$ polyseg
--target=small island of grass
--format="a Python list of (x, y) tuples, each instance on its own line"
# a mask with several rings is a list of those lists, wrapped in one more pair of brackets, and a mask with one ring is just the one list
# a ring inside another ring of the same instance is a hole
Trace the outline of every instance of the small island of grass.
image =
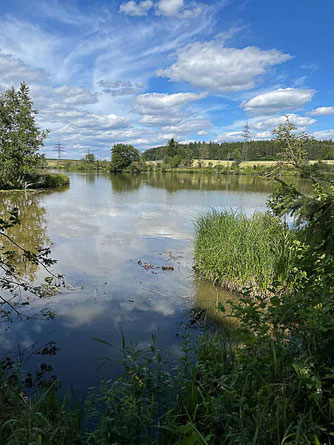
[(56, 188), (65, 186), (69, 184), (69, 178), (62, 174), (45, 172), (46, 164), (45, 157), (39, 153), (39, 149), (43, 144), (49, 130), (42, 131), (36, 124), (35, 117), (38, 112), (33, 107), (33, 103), (29, 95), (29, 89), (27, 85), (23, 83), (17, 91), (12, 88), (0, 94), (0, 190), (18, 190), (35, 189)]

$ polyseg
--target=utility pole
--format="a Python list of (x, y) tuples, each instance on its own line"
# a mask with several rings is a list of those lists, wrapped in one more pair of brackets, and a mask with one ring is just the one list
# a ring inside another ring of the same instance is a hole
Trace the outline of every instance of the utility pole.
[(57, 152), (58, 158), (58, 164), (61, 159), (61, 153), (64, 152), (65, 152), (65, 150), (62, 144), (61, 145), (59, 141), (55, 146), (53, 150), (55, 152)]
[(248, 126), (248, 122), (246, 122), (242, 135), (242, 136), (244, 140), (242, 154), (243, 161), (247, 161), (248, 159), (248, 144), (251, 138), (251, 134), (249, 124)]

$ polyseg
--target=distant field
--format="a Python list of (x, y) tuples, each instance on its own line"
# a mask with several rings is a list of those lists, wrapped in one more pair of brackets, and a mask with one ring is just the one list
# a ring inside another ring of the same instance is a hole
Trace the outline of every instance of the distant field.
[[(240, 165), (241, 167), (246, 166), (252, 166), (256, 165), (269, 166), (276, 165), (278, 161), (243, 161)], [(227, 166), (232, 164), (232, 161), (220, 160), (202, 160), (202, 164), (207, 167), (211, 162), (213, 166), (221, 165), (223, 166)], [(323, 162), (334, 165), (334, 160), (324, 160)], [(197, 168), (198, 164), (198, 160), (194, 160), (192, 166)], [(162, 161), (148, 161), (151, 162), (149, 163), (156, 164)], [(310, 164), (313, 164), (318, 161), (310, 161)]]
[(75, 163), (79, 163), (82, 161), (80, 160), (75, 160), (71, 159), (61, 160), (60, 161), (57, 159), (46, 159), (48, 168), (49, 167), (56, 167), (64, 165), (64, 163), (69, 161)]
[[(65, 162), (69, 161), (73, 163), (80, 163), (82, 160), (75, 160), (69, 159), (63, 160), (51, 159), (47, 159), (47, 166), (50, 168), (63, 167)], [(276, 161), (245, 161), (240, 164), (241, 167), (258, 165), (267, 166), (271, 166), (276, 164)], [(232, 161), (220, 160), (202, 160), (202, 163), (206, 168), (210, 162), (214, 166), (221, 165), (224, 166), (232, 165)], [(323, 162), (329, 164), (334, 165), (334, 160), (324, 160)], [(192, 166), (197, 168), (198, 164), (198, 160), (194, 160)], [(156, 164), (162, 161), (149, 161), (147, 163)], [(317, 161), (310, 161), (310, 164), (313, 164)]]

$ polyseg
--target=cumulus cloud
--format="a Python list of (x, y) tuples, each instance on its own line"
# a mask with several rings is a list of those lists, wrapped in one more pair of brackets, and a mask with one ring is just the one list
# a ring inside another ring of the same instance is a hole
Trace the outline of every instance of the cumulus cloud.
[(54, 95), (58, 96), (59, 98), (64, 104), (75, 105), (96, 104), (97, 100), (96, 94), (92, 94), (90, 91), (85, 88), (77, 87), (71, 87), (67, 85), (63, 85), (63, 86), (55, 88), (53, 90)]
[(150, 127), (160, 127), (161, 132), (159, 137), (163, 139), (169, 139), (181, 134), (187, 134), (207, 129), (212, 125), (210, 121), (195, 115), (189, 116), (189, 111), (187, 111), (187, 105), (192, 102), (199, 100), (206, 97), (206, 93), (197, 94), (195, 93), (176, 93), (172, 94), (162, 93), (148, 93), (137, 96), (133, 108), (133, 110), (141, 116), (139, 120), (140, 123)]
[[(251, 138), (256, 140), (261, 139), (273, 138), (272, 130), (277, 127), (277, 126), (286, 122), (286, 116), (288, 117), (290, 122), (297, 126), (299, 131), (304, 131), (306, 127), (313, 124), (317, 121), (311, 117), (298, 115), (299, 114), (289, 113), (291, 114), (276, 116), (258, 116), (248, 119), (248, 124), (250, 128)], [(245, 121), (241, 120), (237, 120), (231, 125), (221, 129), (216, 141), (242, 141)]]
[(229, 131), (221, 134), (216, 137), (215, 142), (230, 142), (241, 141), (243, 132), (241, 131)]
[(12, 55), (0, 52), (0, 85), (3, 89), (8, 88), (12, 86), (18, 86), (20, 82), (24, 81), (28, 84), (37, 83), (44, 83), (48, 81), (48, 76), (44, 70), (29, 67), (20, 60)]
[(143, 82), (139, 81), (135, 83), (128, 81), (109, 81), (101, 80), (97, 83), (102, 89), (103, 93), (109, 94), (112, 96), (120, 96), (136, 94), (140, 93), (144, 87)]
[(106, 115), (100, 115), (88, 114), (76, 119), (72, 119), (71, 125), (75, 127), (86, 128), (92, 128), (98, 130), (116, 129), (121, 128), (125, 128), (130, 126), (129, 120), (123, 117), (114, 114)]
[(284, 54), (275, 49), (269, 50), (262, 50), (256, 47), (248, 47), (241, 49), (223, 47), (216, 42), (195, 42), (185, 47), (178, 51), (176, 62), (166, 69), (158, 70), (157, 74), (162, 77), (166, 77), (173, 81), (177, 82), (186, 81), (194, 85), (221, 92), (238, 91), (254, 88), (257, 76), (265, 74), (269, 67), (276, 65), (291, 59), (290, 54)]
[(286, 122), (286, 116), (289, 118), (289, 121), (298, 127), (303, 127), (314, 124), (316, 121), (315, 119), (308, 117), (302, 116), (292, 113), (284, 116), (261, 117), (249, 121), (252, 127), (259, 130), (264, 129), (272, 129)]
[(324, 140), (329, 139), (334, 140), (334, 129), (327, 129), (329, 130), (324, 130), (313, 132), (312, 135), (315, 138), (319, 140)]
[(319, 107), (315, 109), (308, 113), (311, 115), (316, 116), (329, 115), (333, 115), (334, 113), (334, 107), (332, 106), (328, 106), (330, 107)]
[[(212, 124), (209, 120), (205, 119), (191, 119), (189, 120), (185, 120), (177, 125), (163, 126), (162, 129), (165, 132), (176, 134), (180, 133), (181, 134), (187, 134), (203, 130), (204, 129), (209, 128)], [(204, 133), (207, 134), (207, 132)]]
[(255, 114), (270, 114), (278, 112), (281, 112), (298, 109), (307, 103), (311, 101), (315, 91), (311, 89), (302, 89), (288, 88), (284, 89), (280, 88), (275, 90), (260, 94), (245, 102), (241, 105), (246, 111)]
[(256, 138), (259, 139), (264, 139), (271, 138), (272, 136), (272, 132), (268, 131), (262, 131), (264, 132), (260, 132), (256, 133)]
[(119, 13), (122, 13), (133, 16), (143, 16), (147, 15), (151, 8), (155, 7), (155, 14), (170, 17), (191, 18), (199, 15), (201, 11), (201, 8), (197, 6), (188, 8), (186, 8), (184, 4), (184, 0), (161, 0), (157, 1), (153, 6), (153, 0), (146, 0), (137, 2), (133, 0), (120, 4)]
[(183, 18), (190, 18), (199, 15), (201, 11), (200, 7), (189, 8), (185, 8), (184, 4), (184, 0), (159, 0), (156, 6), (156, 14), (159, 15), (169, 16), (169, 17), (173, 16), (177, 16)]
[(159, 126), (157, 127), (176, 124), (180, 122), (182, 117), (178, 116), (159, 116), (147, 114), (145, 114), (140, 117), (139, 122), (142, 124), (150, 126)]
[(148, 11), (152, 8), (153, 4), (153, 0), (145, 0), (138, 3), (136, 3), (136, 2), (132, 0), (127, 2), (120, 5), (119, 12), (133, 16), (142, 16), (146, 15)]
[(180, 10), (183, 6), (183, 0), (160, 0), (158, 3), (157, 8), (159, 12), (163, 15), (170, 16), (174, 16), (178, 14)]
[(188, 104), (188, 103), (196, 101), (206, 97), (206, 93), (197, 94), (195, 93), (177, 93), (173, 94), (161, 93), (146, 93), (136, 97), (135, 106), (135, 111), (140, 114), (153, 115), (162, 115), (167, 114), (174, 113), (181, 107)]

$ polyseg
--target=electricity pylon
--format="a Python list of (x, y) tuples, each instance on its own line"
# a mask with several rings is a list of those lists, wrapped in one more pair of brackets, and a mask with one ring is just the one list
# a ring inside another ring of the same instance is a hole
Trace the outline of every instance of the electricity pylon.
[(248, 144), (251, 138), (251, 134), (249, 124), (248, 126), (248, 122), (245, 123), (244, 129), (242, 133), (242, 136), (244, 140), (242, 153), (243, 161), (247, 161), (248, 159)]
[(57, 152), (58, 157), (58, 161), (62, 160), (61, 159), (61, 153), (64, 152), (65, 152), (65, 150), (63, 146), (63, 145), (59, 144), (61, 143), (59, 141), (55, 146), (53, 150), (51, 150)]

